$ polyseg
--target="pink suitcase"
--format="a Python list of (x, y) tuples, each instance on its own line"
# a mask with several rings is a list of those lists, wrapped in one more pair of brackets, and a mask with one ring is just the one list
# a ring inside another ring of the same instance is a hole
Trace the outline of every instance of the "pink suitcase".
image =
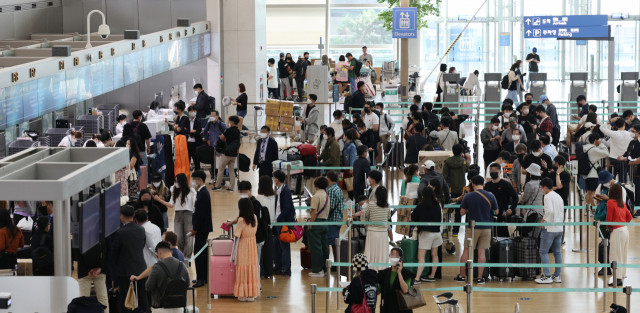
[(145, 166), (140, 166), (141, 173), (139, 179), (139, 191), (141, 191), (148, 188), (147, 187), (148, 178), (147, 167)]
[(211, 286), (210, 290), (212, 295), (233, 295), (236, 278), (236, 267), (234, 263), (230, 261), (230, 256), (211, 256), (211, 262), (210, 264), (211, 268), (210, 272), (211, 276), (210, 278)]

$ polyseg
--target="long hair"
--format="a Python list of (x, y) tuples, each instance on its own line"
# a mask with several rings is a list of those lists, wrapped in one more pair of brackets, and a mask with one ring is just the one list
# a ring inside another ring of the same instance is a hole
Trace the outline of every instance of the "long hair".
[(435, 195), (436, 200), (444, 207), (445, 203), (444, 199), (444, 195), (442, 187), (442, 185), (438, 179), (434, 178), (429, 181), (429, 185), (433, 188)]
[(177, 182), (180, 186), (180, 188), (176, 188), (175, 184), (174, 186), (173, 195), (172, 194), (174, 203), (177, 203), (176, 199), (180, 196), (181, 196), (181, 204), (184, 205), (186, 204), (186, 198), (190, 191), (190, 189), (188, 181), (186, 175), (183, 173), (179, 173), (175, 178), (175, 182)]
[(12, 236), (12, 237), (16, 237), (15, 236), (19, 230), (14, 224), (9, 212), (7, 209), (0, 209), (0, 229), (4, 228), (6, 227), (9, 232)]
[(513, 63), (511, 67), (510, 66), (510, 71), (515, 71), (517, 68), (517, 63)]
[(427, 209), (431, 208), (433, 206), (439, 206), (439, 202), (436, 198), (436, 196), (434, 190), (429, 186), (427, 186), (423, 188), (422, 193), (422, 203), (426, 204)]
[(625, 206), (624, 200), (623, 197), (623, 190), (621, 185), (617, 183), (611, 186), (609, 192), (609, 198), (616, 201), (619, 208), (624, 208)]
[(411, 180), (413, 175), (414, 176), (415, 176), (419, 169), (418, 165), (414, 164), (411, 164), (407, 169), (405, 173), (405, 190), (407, 185)]
[(150, 191), (147, 189), (142, 189), (144, 190), (140, 191), (137, 203), (139, 208), (143, 208), (142, 199), (141, 199), (143, 195), (148, 194), (151, 196), (151, 202), (149, 206), (149, 210), (150, 209), (152, 208), (154, 204), (154, 200), (152, 195)]
[(378, 202), (376, 202), (378, 206), (384, 208), (389, 207), (388, 200), (388, 193), (387, 189), (383, 186), (378, 186), (376, 189), (375, 194), (377, 201)]
[(276, 195), (275, 194), (275, 192), (273, 188), (273, 183), (272, 178), (266, 175), (264, 175), (259, 178), (258, 190), (258, 194), (261, 195), (267, 196), (267, 197)]
[(256, 220), (254, 213), (254, 208), (251, 200), (247, 198), (241, 198), (238, 202), (239, 213), (239, 217), (243, 218), (247, 224), (251, 225), (251, 227), (255, 227), (257, 223)]
[(590, 122), (594, 124), (594, 125), (598, 125), (597, 114), (593, 112), (591, 112), (587, 114), (586, 122)]

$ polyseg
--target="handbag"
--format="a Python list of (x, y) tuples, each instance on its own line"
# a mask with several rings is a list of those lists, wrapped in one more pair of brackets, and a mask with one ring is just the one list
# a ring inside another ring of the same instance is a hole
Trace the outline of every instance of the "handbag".
[(363, 278), (360, 278), (360, 282), (362, 287), (363, 293), (363, 298), (361, 303), (359, 304), (353, 304), (351, 307), (351, 313), (371, 313), (371, 311), (368, 305), (365, 292), (363, 291), (365, 290), (363, 286), (362, 279)]
[(125, 304), (125, 308), (130, 309), (134, 309), (138, 307), (138, 302), (136, 294), (133, 288), (137, 288), (136, 284), (133, 283), (135, 282), (130, 282), (130, 284), (127, 295), (126, 294)]
[(406, 294), (400, 290), (396, 290), (398, 300), (399, 308), (402, 311), (407, 310), (411, 310), (416, 309), (420, 307), (426, 306), (426, 302), (419, 287), (415, 285), (411, 286)]
[(237, 265), (237, 261), (238, 255), (237, 256), (239, 243), (239, 237), (238, 239), (237, 237), (233, 239), (233, 246), (231, 256), (229, 261), (234, 263), (234, 265)]

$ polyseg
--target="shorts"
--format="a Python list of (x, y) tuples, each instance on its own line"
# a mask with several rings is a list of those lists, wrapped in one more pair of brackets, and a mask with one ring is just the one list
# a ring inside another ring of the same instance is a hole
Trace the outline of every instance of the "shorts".
[(341, 226), (337, 225), (328, 225), (327, 240), (328, 245), (335, 245), (335, 240), (340, 237), (340, 234)]
[[(472, 244), (476, 249), (480, 250), (484, 250), (490, 248), (491, 234), (491, 229), (475, 229), (474, 236)], [(471, 228), (466, 226), (465, 235), (465, 245), (468, 238), (471, 238)]]
[(441, 246), (443, 243), (442, 235), (438, 232), (421, 231), (419, 234), (418, 238), (419, 244), (419, 249), (428, 250)]
[(586, 189), (588, 191), (595, 191), (597, 188), (599, 184), (598, 183), (598, 178), (587, 178), (585, 179)]

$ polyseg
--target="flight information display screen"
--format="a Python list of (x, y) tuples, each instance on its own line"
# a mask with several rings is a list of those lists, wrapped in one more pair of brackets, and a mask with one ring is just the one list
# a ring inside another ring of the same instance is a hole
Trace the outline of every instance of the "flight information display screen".
[(124, 60), (124, 85), (128, 85), (134, 83), (143, 79), (144, 75), (144, 56), (142, 52), (137, 52), (129, 54), (123, 56)]
[(7, 126), (12, 126), (21, 123), (23, 120), (23, 106), (22, 89), (22, 85), (18, 85), (5, 88), (5, 107)]
[(23, 109), (23, 121), (28, 121), (39, 116), (40, 116), (40, 106), (38, 96), (38, 86), (37, 79), (29, 82), (22, 84)]
[(4, 93), (4, 89), (0, 89), (0, 130), (5, 128), (6, 126), (6, 119), (5, 104)]
[(103, 93), (109, 92), (113, 90), (114, 88), (114, 62), (113, 58), (102, 62), (103, 66), (102, 72), (103, 78)]
[(53, 75), (38, 79), (38, 101), (40, 104), (40, 115), (64, 108), (66, 105), (66, 92), (65, 73), (61, 72)]
[(82, 253), (84, 253), (98, 243), (100, 238), (100, 195), (98, 194), (89, 199), (82, 204), (82, 230), (81, 239)]
[(124, 74), (123, 67), (124, 65), (123, 60), (123, 56), (121, 56), (113, 59), (113, 78), (114, 76), (113, 83), (113, 88), (114, 90), (120, 88), (124, 86)]

